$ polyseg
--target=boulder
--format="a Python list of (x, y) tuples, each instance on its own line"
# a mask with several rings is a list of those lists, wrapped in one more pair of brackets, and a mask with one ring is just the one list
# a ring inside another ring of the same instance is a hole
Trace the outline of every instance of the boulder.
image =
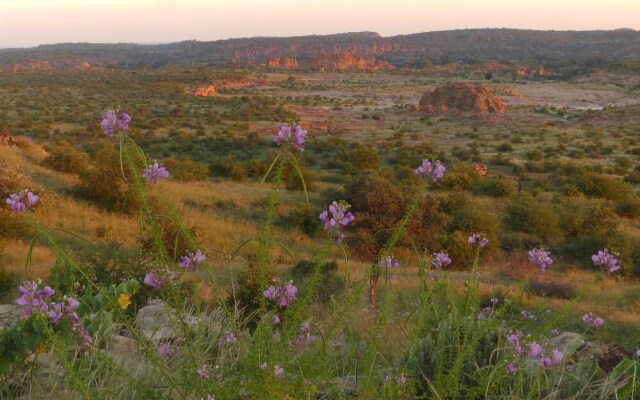
[(20, 306), (12, 304), (2, 304), (0, 307), (0, 329), (7, 329), (12, 327), (18, 322), (21, 317), (22, 312), (22, 308)]
[(181, 331), (183, 324), (190, 328), (195, 326), (197, 319), (196, 317), (184, 314), (180, 316), (160, 299), (152, 299), (149, 304), (139, 310), (135, 320), (135, 325), (147, 339), (157, 341), (174, 340), (181, 336)]
[(488, 85), (468, 83), (450, 83), (439, 87), (432, 91), (424, 92), (419, 102), (418, 109), (422, 114), (447, 114), (448, 112), (481, 114), (486, 113), (499, 113), (507, 110), (503, 100), (493, 95), (491, 88)]

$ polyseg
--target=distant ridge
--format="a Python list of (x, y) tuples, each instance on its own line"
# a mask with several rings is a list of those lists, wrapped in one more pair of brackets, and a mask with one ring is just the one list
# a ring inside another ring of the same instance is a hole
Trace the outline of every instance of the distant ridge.
[(341, 62), (338, 58), (342, 57), (363, 65), (387, 65), (397, 67), (419, 67), (429, 63), (465, 62), (472, 63), (491, 61), (514, 62), (534, 62), (538, 60), (570, 59), (580, 62), (597, 56), (612, 60), (640, 60), (640, 32), (630, 29), (622, 28), (610, 31), (545, 31), (510, 29), (470, 29), (430, 32), (384, 37), (374, 32), (357, 32), (289, 37), (267, 37), (237, 38), (212, 41), (187, 41), (163, 44), (143, 44), (125, 43), (111, 44), (89, 43), (66, 43), (40, 46), (32, 48), (0, 50), (0, 68), (27, 68), (37, 65), (53, 68), (76, 67), (82, 64), (97, 67), (137, 68), (142, 67), (155, 68), (178, 65), (237, 65), (277, 65), (298, 65), (302, 68), (321, 68)]

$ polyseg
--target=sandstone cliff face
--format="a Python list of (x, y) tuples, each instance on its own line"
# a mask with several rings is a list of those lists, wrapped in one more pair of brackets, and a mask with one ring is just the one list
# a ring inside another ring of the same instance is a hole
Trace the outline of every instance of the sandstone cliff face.
[(293, 57), (284, 57), (279, 59), (275, 58), (269, 59), (267, 63), (267, 67), (277, 69), (282, 69), (287, 71), (298, 70), (299, 68), (299, 64), (297, 58)]
[(313, 69), (317, 69), (322, 71), (327, 70), (338, 70), (342, 71), (347, 70), (357, 70), (361, 71), (368, 70), (394, 69), (394, 67), (385, 61), (378, 60), (372, 56), (361, 56), (363, 57), (354, 56), (352, 52), (348, 51), (338, 51), (331, 54), (327, 54), (310, 58), (304, 65), (306, 68)]
[(341, 50), (337, 47), (332, 53), (324, 54), (311, 57), (306, 59), (300, 63), (297, 58), (293, 57), (272, 58), (267, 61), (267, 68), (280, 69), (288, 71), (303, 69), (313, 69), (322, 71), (329, 70), (336, 70), (340, 71), (351, 70), (365, 71), (386, 69), (387, 70), (396, 68), (385, 61), (378, 60), (372, 56), (354, 56), (352, 52)]
[(490, 87), (486, 85), (467, 83), (450, 83), (440, 87), (431, 92), (425, 92), (421, 97), (418, 108), (421, 113), (428, 114), (438, 114), (443, 115), (449, 112), (482, 114), (487, 113), (492, 113), (505, 112), (506, 110), (503, 100), (493, 95)]

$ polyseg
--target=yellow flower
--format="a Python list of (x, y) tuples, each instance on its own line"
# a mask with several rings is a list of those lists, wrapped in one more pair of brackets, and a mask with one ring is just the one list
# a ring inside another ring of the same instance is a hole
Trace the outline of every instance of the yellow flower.
[(46, 352), (47, 350), (46, 344), (44, 342), (40, 342), (35, 352), (36, 356), (42, 354)]
[(131, 303), (129, 294), (123, 293), (121, 294), (120, 295), (118, 301), (120, 305), (123, 309), (126, 309)]

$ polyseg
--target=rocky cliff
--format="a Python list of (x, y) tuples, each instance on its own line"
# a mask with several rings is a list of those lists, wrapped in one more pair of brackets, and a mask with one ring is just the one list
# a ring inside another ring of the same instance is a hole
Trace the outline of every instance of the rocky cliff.
[(95, 68), (157, 68), (171, 65), (244, 66), (266, 66), (288, 70), (309, 68), (328, 69), (376, 69), (394, 67), (420, 68), (431, 63), (439, 64), (460, 63), (477, 66), (479, 62), (493, 61), (523, 64), (533, 59), (558, 60), (571, 60), (588, 63), (594, 57), (603, 60), (632, 60), (640, 58), (640, 32), (632, 30), (617, 31), (543, 31), (504, 29), (469, 29), (384, 37), (372, 32), (367, 32), (291, 37), (270, 37), (221, 40), (208, 42), (189, 41), (157, 45), (72, 43), (40, 46), (28, 49), (0, 49), (0, 67), (6, 71), (15, 65), (22, 69), (41, 68), (48, 64), (56, 68), (78, 66), (85, 61)]

